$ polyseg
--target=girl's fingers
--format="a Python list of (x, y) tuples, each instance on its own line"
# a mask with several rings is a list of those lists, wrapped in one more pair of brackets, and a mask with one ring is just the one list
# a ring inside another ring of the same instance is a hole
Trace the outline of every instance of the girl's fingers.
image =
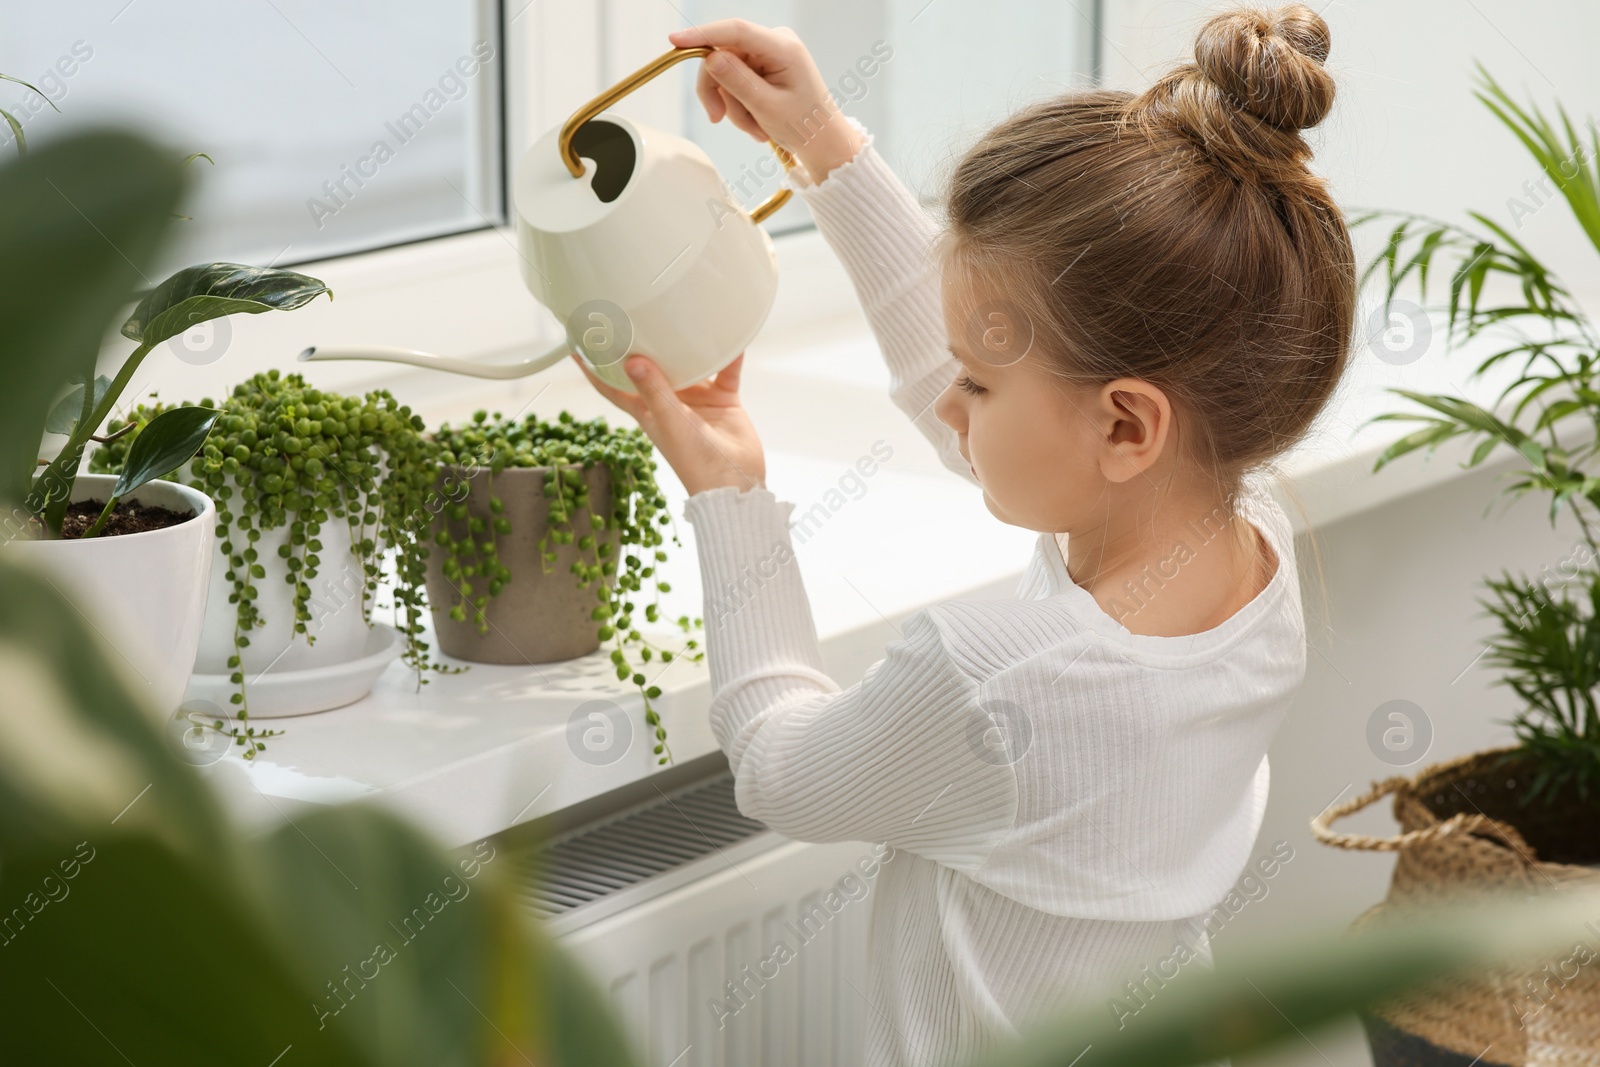
[(726, 113), (726, 108), (723, 95), (716, 81), (702, 64), (697, 73), (695, 88), (696, 94), (705, 109), (709, 120), (713, 123), (719, 122)]
[(657, 365), (647, 357), (631, 354), (627, 359), (628, 365), (642, 367), (643, 373), (632, 379), (639, 392), (638, 399), (660, 426), (667, 426), (671, 424), (670, 416), (676, 416), (676, 408), (680, 403)]
[(744, 105), (724, 87), (719, 86), (718, 91), (722, 99), (727, 117), (737, 128), (749, 134), (758, 141), (765, 143), (770, 137)]
[(733, 51), (720, 49), (705, 58), (701, 67), (748, 111), (772, 111), (781, 107), (783, 93), (750, 67), (740, 55)]
[(749, 57), (761, 69), (786, 65), (797, 42), (766, 27), (741, 19), (734, 18), (719, 20), (670, 32), (669, 39), (677, 47), (694, 47), (709, 46), (721, 49), (731, 49)]
[(744, 353), (740, 354), (716, 375), (715, 383), (718, 388), (731, 394), (737, 395), (740, 385)]
[(640, 397), (620, 390), (604, 382), (594, 375), (587, 364), (574, 352), (571, 357), (594, 387), (611, 402), (638, 421), (647, 413), (644, 405)]

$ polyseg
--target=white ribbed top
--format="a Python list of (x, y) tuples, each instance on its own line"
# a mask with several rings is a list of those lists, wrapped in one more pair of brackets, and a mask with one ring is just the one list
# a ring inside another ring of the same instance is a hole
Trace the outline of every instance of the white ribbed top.
[[(956, 1062), (1009, 1035), (1033, 1013), (1103, 999), (1184, 941), (1204, 961), (1210, 960), (1200, 923), (1241, 874), (1260, 825), (1268, 788), (1267, 746), (1305, 670), (1305, 638), (1291, 527), (1260, 481), (1251, 479), (1239, 506), (1276, 552), (1280, 567), (1262, 593), (1219, 627), (1182, 638), (1132, 635), (1070, 579), (1056, 537), (1042, 532), (1015, 600), (951, 600), (914, 613), (861, 681), (844, 690), (826, 673), (789, 529), (792, 506), (765, 489), (718, 488), (688, 498), (707, 598), (706, 643), (713, 693), (711, 727), (734, 772), (742, 812), (799, 841), (884, 841), (899, 850), (877, 876), (871, 925), (867, 1063), (923, 1066)], [(891, 395), (960, 477), (973, 478), (952, 431), (931, 412), (933, 400), (960, 369), (946, 347), (937, 276), (929, 258), (934, 226), (877, 153), (869, 138), (859, 154), (814, 186), (799, 167), (788, 177), (851, 275), (891, 373)], [(711, 605), (731, 594), (741, 610), (719, 617)]]

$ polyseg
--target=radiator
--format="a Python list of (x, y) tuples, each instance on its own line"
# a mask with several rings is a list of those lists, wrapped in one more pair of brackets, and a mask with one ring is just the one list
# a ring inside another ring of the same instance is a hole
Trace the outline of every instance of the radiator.
[(846, 1067), (860, 1063), (866, 1002), (866, 944), (874, 881), (861, 877), (860, 861), (876, 858), (871, 844), (808, 845), (788, 840), (743, 817), (734, 806), (732, 775), (724, 773), (512, 853), (526, 904), (558, 940), (586, 965), (627, 1027), (643, 1061), (653, 1067)]

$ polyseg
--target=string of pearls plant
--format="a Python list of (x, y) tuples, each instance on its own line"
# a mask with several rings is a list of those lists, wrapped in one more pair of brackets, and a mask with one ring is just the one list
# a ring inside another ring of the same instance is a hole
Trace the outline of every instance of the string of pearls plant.
[[(511, 572), (498, 555), (497, 538), (511, 531), (500, 500), (492, 494), (492, 476), (508, 467), (545, 467), (543, 495), (550, 500), (549, 525), (538, 545), (546, 575), (557, 556), (551, 544), (577, 544), (581, 557), (570, 567), (579, 587), (596, 591), (592, 617), (620, 681), (631, 681), (641, 693), (658, 763), (671, 762), (664, 726), (652, 702), (662, 691), (643, 674), (644, 663), (703, 660), (704, 652), (691, 636), (678, 652), (654, 644), (634, 624), (645, 582), (653, 582), (654, 597), (641, 607), (647, 623), (660, 621), (660, 595), (671, 590), (656, 568), (667, 559), (661, 529), (673, 521), (654, 476), (653, 447), (641, 430), (608, 427), (604, 420), (578, 421), (564, 410), (553, 423), (531, 415), (519, 421), (479, 411), (469, 424), (427, 434), (424, 421), (383, 389), (356, 399), (314, 389), (299, 375), (270, 370), (236, 386), (204, 447), (183, 473), (170, 475), (214, 497), (218, 511), (217, 531), (235, 606), (233, 653), (228, 662), (238, 725), (214, 723), (252, 758), (280, 731), (250, 725), (242, 659), (251, 631), (263, 625), (257, 583), (269, 573), (256, 547), (264, 532), (288, 528), (287, 542), (277, 549), (293, 592), (293, 635), (314, 643), (312, 582), (325, 564), (321, 534), (327, 522), (345, 521), (362, 574), (360, 609), (367, 618), (388, 559), (392, 560), (393, 623), (406, 639), (402, 659), (425, 685), (427, 672), (460, 672), (434, 660), (424, 634), (426, 570), (430, 549), (442, 552), (441, 565), (459, 597), (447, 613), (486, 632), (488, 604), (510, 584)], [(112, 435), (132, 425), (91, 457), (91, 470), (119, 474), (138, 432), (168, 406), (154, 402), (109, 425)], [(605, 463), (613, 484), (610, 516), (589, 513), (588, 530), (574, 530), (573, 518), (590, 506), (585, 468)], [(456, 492), (462, 480), (486, 465), (491, 477), (490, 519), (472, 516)], [(442, 513), (468, 530), (458, 539), (436, 518)], [(675, 621), (686, 634), (704, 623), (684, 614)]]
[[(232, 588), (228, 601), (235, 606), (233, 654), (228, 661), (238, 726), (215, 725), (245, 747), (247, 760), (265, 747), (263, 739), (283, 732), (251, 726), (242, 659), (251, 631), (263, 625), (257, 583), (268, 575), (257, 546), (264, 532), (288, 528), (287, 541), (277, 549), (292, 596), (294, 635), (314, 644), (311, 584), (324, 564), (321, 535), (327, 522), (345, 521), (361, 571), (360, 610), (367, 617), (382, 574), (385, 551), (396, 548), (393, 599), (396, 628), (405, 636), (404, 662), (418, 672), (419, 686), (428, 670), (450, 670), (431, 662), (423, 635), (425, 557), (411, 550), (417, 540), (411, 517), (421, 509), (432, 485), (430, 453), (422, 419), (381, 389), (358, 399), (310, 388), (300, 376), (270, 370), (236, 386), (204, 447), (189, 464), (189, 476), (173, 475), (214, 498), (217, 508), (217, 533)], [(166, 407), (156, 404), (136, 407), (130, 419), (111, 422), (112, 433), (131, 422), (135, 430), (96, 451), (90, 469), (118, 474), (138, 431)]]
[[(653, 584), (653, 598), (641, 607), (647, 623), (660, 621), (660, 596), (672, 587), (658, 576), (658, 565), (668, 559), (660, 528), (673, 522), (654, 474), (653, 446), (640, 429), (611, 429), (602, 418), (580, 422), (563, 410), (554, 422), (530, 415), (520, 421), (479, 410), (464, 427), (441, 426), (434, 438), (441, 448), (438, 460), (455, 478), (486, 465), (490, 476), (489, 519), (469, 517), (464, 501), (447, 506), (448, 517), (467, 524), (467, 534), (455, 539), (441, 523), (434, 541), (445, 553), (442, 569), (461, 596), (449, 613), (458, 622), (470, 618), (481, 633), (487, 632), (486, 604), (501, 592), (510, 574), (498, 555), (497, 536), (509, 532), (501, 500), (492, 493), (492, 477), (509, 467), (544, 468), (543, 495), (549, 502), (549, 525), (538, 545), (545, 574), (558, 557), (551, 544), (577, 544), (579, 559), (570, 566), (581, 588), (594, 588), (596, 604), (591, 614), (601, 643), (612, 642), (610, 657), (618, 679), (631, 682), (640, 690), (658, 764), (671, 761), (665, 730), (652, 702), (662, 691), (643, 674), (643, 665), (658, 659), (665, 665), (678, 656), (700, 663), (705, 653), (691, 636), (681, 651), (664, 648), (647, 639), (634, 623), (645, 581)], [(590, 494), (584, 470), (603, 463), (612, 474), (611, 516), (589, 512)], [(702, 618), (682, 615), (674, 621), (685, 634), (703, 625)], [(588, 511), (587, 530), (574, 528), (578, 513)], [(636, 650), (639, 665), (630, 663), (629, 650)], [(682, 547), (674, 530), (671, 540)]]

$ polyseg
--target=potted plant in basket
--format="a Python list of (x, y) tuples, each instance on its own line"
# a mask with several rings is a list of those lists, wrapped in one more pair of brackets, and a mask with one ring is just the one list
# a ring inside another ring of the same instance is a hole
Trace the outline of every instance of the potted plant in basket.
[[(161, 344), (202, 322), (228, 314), (295, 308), (327, 290), (318, 280), (288, 272), (218, 262), (187, 268), (148, 290), (121, 326), (122, 335), (137, 344), (112, 378), (93, 374), (108, 320), (128, 298), (160, 248), (162, 235), (184, 191), (183, 160), (159, 153), (147, 144), (97, 134), (65, 141), (12, 163), (0, 173), (8, 227), (33, 251), (17, 283), (30, 300), (44, 300), (46, 284), (81, 295), (81, 317), (62, 357), (74, 386), (64, 398), (42, 392), (42, 380), (12, 383), (30, 397), (30, 417), (5, 431), (33, 439), (35, 456), (45, 440), (57, 449), (30, 469), (5, 471), (5, 495), (18, 502), (2, 523), (9, 553), (45, 565), (149, 687), (150, 703), (166, 712), (176, 709), (195, 659), (215, 512), (207, 495), (159, 479), (201, 447), (218, 414), (204, 407), (172, 408), (131, 449), (120, 477), (78, 474), (87, 444), (108, 439), (99, 432), (144, 359)], [(103, 180), (107, 167), (125, 161), (137, 170), (128, 189)], [(101, 247), (110, 245), (116, 263), (96, 262)], [(152, 204), (167, 212), (160, 226), (149, 222)]]
[[(1366, 270), (1385, 273), (1388, 300), (1414, 275), (1425, 297), (1449, 277), (1442, 307), (1452, 348), (1479, 337), (1496, 342), (1473, 376), (1510, 363), (1518, 372), (1490, 410), (1459, 397), (1393, 390), (1423, 409), (1385, 414), (1377, 418), (1422, 424), (1381, 453), (1375, 470), (1406, 454), (1459, 437), (1476, 442), (1466, 466), (1483, 464), (1501, 445), (1515, 452), (1519, 467), (1503, 492), (1549, 494), (1551, 521), (1564, 509), (1575, 516), (1582, 535), (1570, 574), (1541, 579), (1506, 572), (1485, 582), (1490, 595), (1483, 603), (1498, 629), (1486, 657), (1522, 704), (1510, 722), (1518, 743), (1427, 768), (1412, 778), (1392, 778), (1312, 822), (1318, 838), (1335, 846), (1399, 851), (1387, 902), (1362, 918), (1375, 921), (1464, 884), (1538, 888), (1600, 881), (1600, 725), (1594, 689), (1600, 682), (1600, 551), (1595, 524), (1600, 515), (1600, 438), (1591, 436), (1600, 424), (1600, 332), (1552, 271), (1502, 224), (1471, 211), (1469, 227), (1408, 213), (1372, 212), (1357, 222), (1385, 219), (1394, 224), (1383, 251)], [(1454, 1054), (1495, 1063), (1524, 1063), (1535, 1044), (1549, 1051), (1587, 1047), (1600, 1016), (1600, 968), (1561, 970), (1553, 987), (1545, 974), (1508, 972), (1486, 981), (1459, 984), (1437, 998), (1390, 1004), (1368, 1022), (1379, 1064), (1415, 1057), (1441, 1063)], [(1600, 252), (1600, 137), (1591, 127), (1587, 142), (1558, 104), (1558, 123), (1512, 99), (1480, 65), (1477, 96), (1534, 157)], [(1402, 837), (1383, 839), (1332, 832), (1331, 822), (1392, 792)], [(1600, 958), (1600, 938), (1592, 928), (1584, 935), (1592, 958)], [(1579, 440), (1564, 432), (1576, 423), (1586, 432)]]

